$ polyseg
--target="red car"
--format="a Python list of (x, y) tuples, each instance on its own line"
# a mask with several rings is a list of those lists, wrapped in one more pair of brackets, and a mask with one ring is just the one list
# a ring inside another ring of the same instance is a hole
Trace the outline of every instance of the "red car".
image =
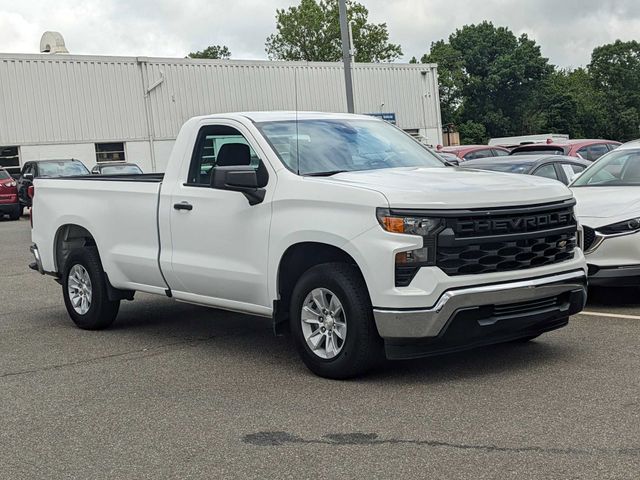
[(11, 176), (5, 169), (0, 168), (0, 217), (8, 214), (11, 220), (18, 220), (21, 215), (21, 210), (19, 201), (16, 181)]
[(458, 146), (438, 147), (438, 153), (450, 153), (455, 155), (462, 161), (490, 157), (505, 156), (509, 155), (509, 150), (505, 148), (497, 146), (479, 145), (462, 145)]
[(595, 161), (603, 155), (616, 148), (622, 144), (616, 141), (596, 139), (575, 139), (560, 143), (548, 142), (550, 143), (536, 143), (518, 146), (512, 149), (510, 155), (516, 155), (539, 154), (555, 154), (582, 158), (586, 160)]

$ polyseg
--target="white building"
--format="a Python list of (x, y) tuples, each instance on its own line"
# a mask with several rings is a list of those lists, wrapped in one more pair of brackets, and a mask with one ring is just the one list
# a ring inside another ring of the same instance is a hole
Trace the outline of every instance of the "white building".
[[(25, 161), (50, 158), (74, 158), (82, 160), (90, 169), (98, 161), (125, 160), (139, 164), (146, 172), (163, 171), (181, 124), (191, 116), (230, 111), (287, 110), (346, 111), (342, 64), (332, 63), (213, 60), (35, 54), (0, 54), (0, 165), (16, 171)], [(424, 137), (432, 145), (442, 143), (442, 136), (436, 66), (428, 64), (357, 64), (352, 67), (356, 113), (382, 114), (410, 133)]]

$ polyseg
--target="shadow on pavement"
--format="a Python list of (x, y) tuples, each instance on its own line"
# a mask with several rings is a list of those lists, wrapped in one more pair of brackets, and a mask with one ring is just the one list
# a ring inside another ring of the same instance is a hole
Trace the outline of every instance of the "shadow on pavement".
[(640, 288), (634, 287), (608, 287), (610, 288), (600, 287), (597, 288), (593, 287), (589, 289), (588, 296), (588, 303), (587, 308), (592, 307), (640, 307)]
[[(306, 369), (299, 359), (289, 336), (274, 337), (270, 319), (245, 315), (178, 303), (166, 300), (145, 300), (125, 304), (117, 321), (108, 331), (124, 335), (130, 339), (139, 336), (141, 344), (148, 335), (166, 342), (195, 342), (207, 350), (209, 346), (215, 346), (215, 355), (223, 354), (227, 357), (237, 357), (238, 361), (255, 361), (261, 364), (288, 370), (287, 375), (316, 377)], [(548, 367), (566, 362), (568, 358), (576, 356), (577, 345), (560, 345), (546, 341), (547, 335), (525, 344), (512, 343), (480, 348), (464, 352), (414, 360), (400, 361), (384, 361), (368, 375), (351, 381), (359, 382), (424, 383), (437, 383), (507, 372), (528, 371), (537, 365)]]

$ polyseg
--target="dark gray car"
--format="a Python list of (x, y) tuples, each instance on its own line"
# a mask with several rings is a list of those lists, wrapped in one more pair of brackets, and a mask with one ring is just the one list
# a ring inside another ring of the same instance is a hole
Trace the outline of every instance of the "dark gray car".
[(540, 155), (512, 156), (493, 157), (471, 160), (461, 163), (462, 168), (471, 168), (511, 173), (534, 175), (560, 181), (566, 185), (570, 183), (573, 179), (588, 167), (592, 162), (575, 157), (561, 155), (547, 154)]

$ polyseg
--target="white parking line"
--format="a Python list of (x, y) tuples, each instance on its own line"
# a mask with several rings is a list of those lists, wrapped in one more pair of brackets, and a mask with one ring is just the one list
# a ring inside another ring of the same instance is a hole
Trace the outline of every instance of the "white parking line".
[(578, 314), (579, 315), (597, 316), (601, 317), (618, 318), (629, 319), (640, 320), (640, 316), (634, 315), (620, 314), (601, 312), (583, 311)]

